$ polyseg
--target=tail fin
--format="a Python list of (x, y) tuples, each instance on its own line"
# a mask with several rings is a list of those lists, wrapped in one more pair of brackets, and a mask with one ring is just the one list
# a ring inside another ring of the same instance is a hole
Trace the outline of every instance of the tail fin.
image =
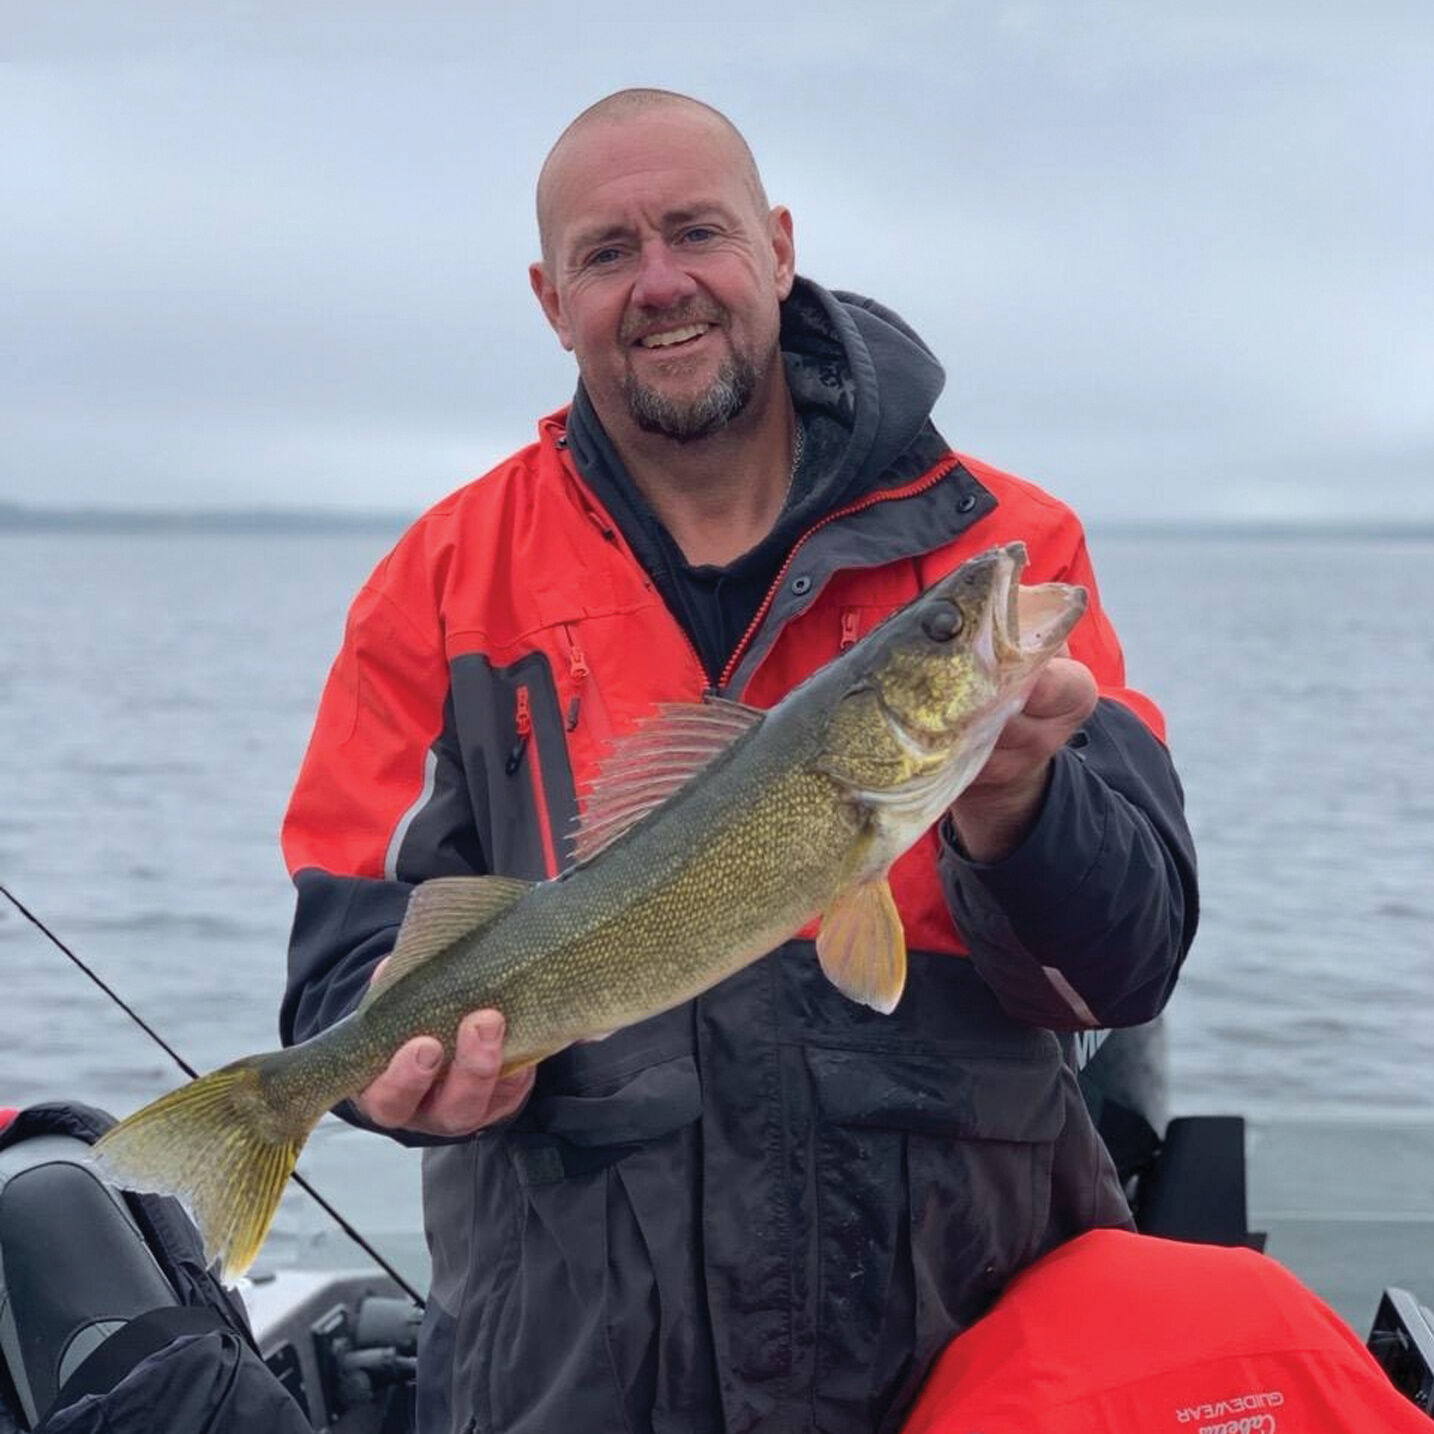
[(255, 1259), (306, 1137), (321, 1112), (298, 1132), (291, 1116), (274, 1108), (262, 1088), (261, 1077), (266, 1064), (283, 1058), (288, 1052), (244, 1058), (161, 1097), (114, 1126), (93, 1148), (99, 1165), (118, 1185), (174, 1195), (188, 1205), (203, 1236), (206, 1258), (221, 1261), (221, 1277), (228, 1279), (243, 1273)]

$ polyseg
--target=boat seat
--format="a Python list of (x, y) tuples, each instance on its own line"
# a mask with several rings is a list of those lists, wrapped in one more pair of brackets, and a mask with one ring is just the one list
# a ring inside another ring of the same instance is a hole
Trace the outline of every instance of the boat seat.
[(0, 1348), (22, 1415), (32, 1429), (55, 1403), (67, 1381), (102, 1343), (144, 1313), (180, 1302), (122, 1200), (88, 1163), (89, 1145), (73, 1136), (54, 1134), (28, 1139), (0, 1152)]

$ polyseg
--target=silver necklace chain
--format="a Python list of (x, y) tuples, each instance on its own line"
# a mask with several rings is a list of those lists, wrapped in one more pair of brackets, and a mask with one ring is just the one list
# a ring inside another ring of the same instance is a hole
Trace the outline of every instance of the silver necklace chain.
[(796, 418), (790, 470), (781, 508), (785, 509), (791, 498), (796, 476), (805, 452), (806, 440), (805, 428), (800, 419)]

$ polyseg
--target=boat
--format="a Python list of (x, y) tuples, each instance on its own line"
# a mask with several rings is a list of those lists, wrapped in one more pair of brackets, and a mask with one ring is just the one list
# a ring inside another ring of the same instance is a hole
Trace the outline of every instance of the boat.
[[(1225, 1115), (1172, 1119), (1135, 1200), (1138, 1220), (1147, 1231), (1219, 1243), (1263, 1246), (1356, 1329), (1373, 1312), (1366, 1344), (1397, 1389), (1434, 1419), (1434, 1315), (1412, 1290), (1434, 1288), (1434, 1145), (1429, 1128), (1353, 1121), (1251, 1122)], [(133, 1315), (174, 1294), (153, 1281), (155, 1261), (146, 1257), (152, 1233), (86, 1160), (87, 1142), (73, 1135), (47, 1133), (0, 1146), (0, 1431), (35, 1429), (94, 1352), (125, 1325), (111, 1295), (117, 1277), (131, 1283)], [(413, 1393), (420, 1305), (402, 1286), (421, 1282), (423, 1255), (415, 1205), (407, 1228), (390, 1230), (382, 1242), (389, 1273), (367, 1258), (340, 1258), (332, 1240), (319, 1240), (308, 1253), (290, 1248), (288, 1264), (262, 1260), (235, 1288), (260, 1361), (293, 1399), (308, 1427), (340, 1434), (407, 1434), (414, 1428)], [(51, 1331), (44, 1359), (26, 1301), (36, 1299), (35, 1258), (69, 1285), (56, 1302), (62, 1327)], [(108, 1293), (101, 1318), (81, 1318), (88, 1272), (103, 1269)]]

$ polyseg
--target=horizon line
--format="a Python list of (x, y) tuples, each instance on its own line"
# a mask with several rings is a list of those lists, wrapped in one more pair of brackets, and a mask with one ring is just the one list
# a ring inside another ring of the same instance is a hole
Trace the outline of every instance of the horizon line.
[[(0, 500), (0, 531), (62, 531), (129, 532), (179, 530), (267, 533), (400, 531), (416, 520), (421, 510), (400, 509), (251, 506), (202, 508), (105, 505), (43, 506)], [(1122, 517), (1085, 517), (1086, 530), (1122, 536), (1344, 536), (1434, 539), (1434, 517), (1413, 519), (1305, 514), (1276, 519), (1265, 515), (1213, 514), (1159, 519), (1149, 515)]]

